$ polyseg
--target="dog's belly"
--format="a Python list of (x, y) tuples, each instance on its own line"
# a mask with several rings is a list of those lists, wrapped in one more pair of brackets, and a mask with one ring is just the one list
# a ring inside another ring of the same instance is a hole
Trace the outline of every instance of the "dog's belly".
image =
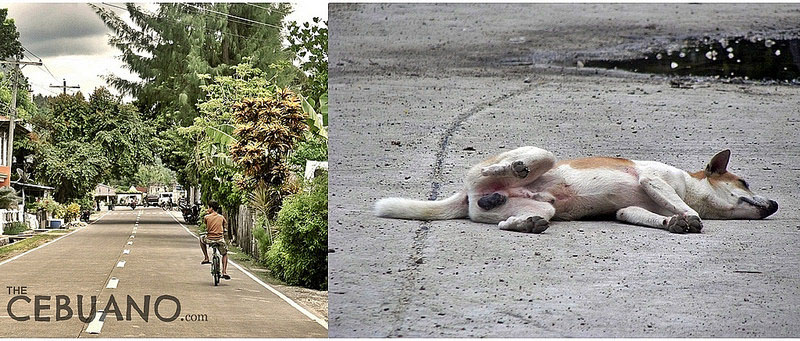
[(638, 206), (650, 209), (654, 204), (639, 184), (638, 172), (632, 167), (606, 168), (574, 169), (566, 165), (562, 165), (547, 172), (538, 179), (526, 187), (533, 192), (545, 192), (551, 194), (555, 199), (553, 205), (556, 210), (554, 219), (561, 220), (575, 220), (588, 217), (613, 214), (619, 209), (630, 206)]

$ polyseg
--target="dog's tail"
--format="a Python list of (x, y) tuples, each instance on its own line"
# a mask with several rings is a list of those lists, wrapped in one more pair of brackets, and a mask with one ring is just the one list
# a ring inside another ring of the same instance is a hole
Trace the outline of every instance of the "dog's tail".
[(439, 220), (460, 218), (464, 218), (468, 216), (468, 210), (469, 206), (466, 192), (459, 192), (446, 199), (437, 201), (426, 201), (401, 198), (385, 198), (376, 202), (375, 207), (375, 215), (382, 217), (405, 219), (426, 220)]

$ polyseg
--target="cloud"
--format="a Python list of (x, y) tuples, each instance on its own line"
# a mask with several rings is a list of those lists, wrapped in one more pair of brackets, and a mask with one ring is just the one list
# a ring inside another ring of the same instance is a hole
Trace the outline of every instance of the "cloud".
[(50, 56), (105, 53), (109, 48), (106, 44), (107, 36), (110, 31), (101, 20), (87, 4), (76, 3), (60, 4), (38, 4), (12, 3), (7, 5), (9, 10), (9, 17), (13, 18), (20, 34), (20, 42), (30, 50), (43, 58)]

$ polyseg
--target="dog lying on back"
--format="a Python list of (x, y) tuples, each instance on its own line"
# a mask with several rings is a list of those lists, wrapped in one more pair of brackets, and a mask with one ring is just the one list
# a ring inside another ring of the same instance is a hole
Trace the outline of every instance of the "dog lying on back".
[(612, 214), (620, 221), (638, 225), (664, 229), (676, 233), (700, 233), (703, 226), (701, 219), (762, 219), (774, 213), (779, 209), (777, 202), (754, 194), (744, 180), (726, 170), (730, 156), (730, 150), (721, 151), (713, 157), (704, 170), (692, 173), (655, 161), (640, 161), (606, 157), (591, 157), (557, 162), (551, 152), (535, 147), (523, 147), (493, 156), (468, 170), (463, 190), (446, 199), (438, 201), (423, 201), (400, 198), (387, 198), (379, 200), (375, 206), (375, 215), (382, 217), (424, 220), (437, 220), (469, 217), (472, 221), (497, 224), (500, 229), (532, 233), (540, 233), (547, 229), (551, 220), (575, 220)]

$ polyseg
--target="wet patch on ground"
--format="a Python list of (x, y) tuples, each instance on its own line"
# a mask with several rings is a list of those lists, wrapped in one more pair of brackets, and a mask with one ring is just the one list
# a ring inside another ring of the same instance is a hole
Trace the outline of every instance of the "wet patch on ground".
[(619, 69), (641, 73), (661, 74), (671, 76), (701, 76), (727, 80), (748, 80), (772, 82), (785, 84), (800, 85), (800, 39), (781, 40), (762, 38), (746, 38), (742, 37), (715, 39), (706, 38), (685, 41), (682, 47), (676, 50), (661, 50), (648, 53), (641, 58), (624, 60), (592, 60), (579, 62), (578, 66)]

